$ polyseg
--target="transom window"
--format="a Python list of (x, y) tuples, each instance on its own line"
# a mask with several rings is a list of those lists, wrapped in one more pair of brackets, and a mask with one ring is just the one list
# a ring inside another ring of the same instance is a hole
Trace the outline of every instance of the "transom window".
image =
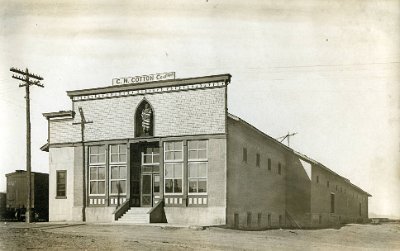
[(125, 144), (122, 144), (118, 145), (111, 145), (110, 148), (110, 163), (126, 163), (127, 161), (127, 147)]
[(165, 142), (164, 145), (164, 178), (165, 194), (182, 194), (183, 180), (183, 141), (176, 141), (174, 142)]
[(106, 147), (104, 146), (90, 146), (89, 149), (89, 163), (92, 164), (105, 164), (106, 151)]
[(150, 147), (146, 148), (145, 152), (142, 152), (142, 165), (158, 165), (160, 161), (159, 160), (159, 148), (157, 147), (151, 148), (153, 147)]
[(165, 149), (164, 155), (165, 161), (183, 161), (183, 143), (180, 141), (176, 142), (165, 142), (165, 145), (164, 149)]
[(195, 141), (188, 141), (188, 189), (190, 194), (203, 194), (207, 193), (207, 179), (208, 159), (207, 155), (208, 151), (208, 140), (197, 140)]
[(197, 141), (188, 141), (188, 159), (191, 160), (206, 160), (207, 158), (207, 141), (205, 140), (201, 140)]
[(105, 172), (106, 154), (106, 148), (103, 144), (103, 146), (90, 146), (89, 149), (89, 195), (105, 195), (105, 184), (106, 176)]

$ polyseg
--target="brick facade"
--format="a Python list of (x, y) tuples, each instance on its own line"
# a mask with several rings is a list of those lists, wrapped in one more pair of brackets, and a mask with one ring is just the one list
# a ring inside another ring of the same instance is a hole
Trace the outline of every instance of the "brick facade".
[(154, 115), (154, 136), (157, 137), (225, 133), (225, 87), (218, 88), (190, 90), (150, 94), (125, 97), (119, 97), (81, 101), (74, 101), (73, 108), (75, 115), (74, 121), (68, 120), (59, 120), (51, 121), (50, 126), (50, 143), (68, 143), (80, 141), (80, 125), (72, 125), (73, 122), (80, 122), (80, 117), (78, 108), (82, 106), (86, 120), (94, 122), (86, 125), (85, 136), (85, 140), (92, 141), (119, 139), (134, 138), (135, 125), (134, 121), (136, 108), (144, 98), (149, 102), (153, 109)]

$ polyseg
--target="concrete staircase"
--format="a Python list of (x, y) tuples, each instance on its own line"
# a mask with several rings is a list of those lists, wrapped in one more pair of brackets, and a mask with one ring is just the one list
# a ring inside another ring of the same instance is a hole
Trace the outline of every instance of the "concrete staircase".
[(147, 213), (152, 209), (149, 207), (132, 207), (118, 219), (117, 222), (122, 223), (132, 223), (143, 224), (150, 223), (150, 214)]

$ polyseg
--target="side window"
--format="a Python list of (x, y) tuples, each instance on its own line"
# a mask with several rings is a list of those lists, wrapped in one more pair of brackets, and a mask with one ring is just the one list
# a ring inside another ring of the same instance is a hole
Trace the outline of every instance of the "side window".
[(56, 197), (59, 198), (66, 198), (67, 180), (67, 171), (65, 170), (60, 170), (56, 171)]
[(260, 167), (260, 155), (258, 152), (256, 155), (256, 167)]
[(243, 162), (247, 163), (247, 148), (243, 147), (243, 160), (242, 158)]

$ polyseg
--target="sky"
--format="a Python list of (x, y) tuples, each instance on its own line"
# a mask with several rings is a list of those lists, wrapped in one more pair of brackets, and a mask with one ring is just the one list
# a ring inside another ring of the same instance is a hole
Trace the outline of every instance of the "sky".
[(25, 169), (26, 135), (24, 89), (18, 87), (19, 82), (11, 77), (10, 67), (25, 68), (43, 77), (44, 89), (36, 86), (31, 88), (32, 150), (32, 171), (48, 172), (48, 154), (38, 149), (47, 141), (47, 122), (41, 113), (72, 109), (66, 91), (111, 85), (112, 78), (175, 71), (177, 78), (182, 78), (227, 73), (232, 74), (232, 81), (228, 88), (228, 112), (240, 117), (276, 139), (290, 132), (298, 132), (289, 142), (292, 148), (317, 160), (371, 194), (369, 208), (370, 216), (400, 217), (400, 31), (400, 1), (363, 0), (311, 1), (134, 1), (15, 1), (0, 0), (0, 121), (0, 191), (6, 191), (5, 174), (18, 169)]

